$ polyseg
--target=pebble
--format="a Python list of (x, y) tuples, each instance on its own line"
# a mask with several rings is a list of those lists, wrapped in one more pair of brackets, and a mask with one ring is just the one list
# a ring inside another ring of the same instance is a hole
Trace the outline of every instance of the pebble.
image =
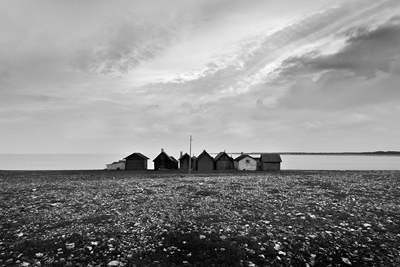
[(65, 245), (67, 249), (71, 249), (75, 248), (75, 243), (66, 243)]
[(36, 253), (35, 256), (37, 258), (41, 258), (45, 255), (42, 253)]
[(112, 261), (111, 261), (106, 265), (111, 267), (114, 266), (121, 266), (121, 262), (114, 260)]
[(344, 257), (342, 257), (342, 261), (347, 264), (350, 265), (351, 265), (351, 263), (349, 259)]

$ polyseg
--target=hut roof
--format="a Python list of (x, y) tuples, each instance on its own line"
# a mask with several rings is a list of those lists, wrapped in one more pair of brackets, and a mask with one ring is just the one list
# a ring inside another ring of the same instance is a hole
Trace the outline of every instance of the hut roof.
[(196, 159), (198, 160), (204, 156), (207, 156), (212, 159), (214, 158), (210, 156), (206, 151), (207, 150), (203, 150), (203, 151)]
[(260, 161), (261, 162), (266, 162), (277, 163), (282, 162), (280, 155), (276, 153), (263, 153), (265, 154), (261, 154)]
[(123, 163), (127, 163), (126, 162), (125, 160), (118, 160), (120, 161), (115, 161), (109, 164), (105, 164), (107, 165), (111, 165)]
[(225, 152), (221, 152), (213, 159), (216, 161), (217, 161), (224, 155), (226, 155), (229, 159), (233, 161), (233, 159)]
[(169, 159), (174, 162), (178, 162), (174, 157), (170, 156), (163, 150), (162, 151), (153, 161), (153, 162), (156, 161), (157, 158), (160, 157), (161, 154), (163, 154)]
[(175, 162), (178, 163), (178, 160), (176, 159), (172, 156), (170, 156), (170, 159)]
[[(190, 157), (189, 154), (186, 153), (180, 157), (179, 160), (183, 160), (182, 159), (187, 157), (188, 159)], [(192, 156), (192, 160), (195, 160), (198, 159), (194, 156)]]
[(182, 155), (179, 159), (180, 160), (185, 157), (189, 157), (190, 156), (186, 153)]
[(245, 154), (244, 154), (242, 155), (241, 155), (235, 159), (233, 160), (238, 161), (239, 161), (247, 157), (252, 158), (250, 159), (256, 160), (254, 158), (249, 155)]
[(140, 153), (136, 152), (124, 158), (125, 159), (126, 159), (135, 155), (136, 155), (146, 160), (149, 159), (149, 158)]

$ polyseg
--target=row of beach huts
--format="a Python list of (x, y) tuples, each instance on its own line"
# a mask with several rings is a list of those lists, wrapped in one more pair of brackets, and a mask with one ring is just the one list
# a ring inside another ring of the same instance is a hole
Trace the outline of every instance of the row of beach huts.
[[(254, 157), (243, 153), (234, 159), (225, 152), (220, 152), (213, 158), (205, 149), (200, 155), (191, 157), (186, 153), (181, 152), (179, 160), (175, 159), (173, 156), (169, 156), (162, 148), (161, 153), (153, 160), (154, 164), (154, 170), (189, 170), (189, 164), (192, 171), (209, 172), (217, 170), (241, 170), (254, 171), (258, 170), (263, 171), (279, 171), (281, 168), (281, 163), (282, 161), (280, 155), (276, 153), (263, 153), (258, 157)], [(148, 160), (150, 159), (143, 154), (136, 152), (121, 160), (106, 165), (106, 170), (148, 170)]]

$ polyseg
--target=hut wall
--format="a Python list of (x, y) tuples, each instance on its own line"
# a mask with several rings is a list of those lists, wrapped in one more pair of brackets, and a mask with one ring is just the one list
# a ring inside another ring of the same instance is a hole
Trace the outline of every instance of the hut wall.
[(167, 169), (173, 169), (177, 170), (178, 168), (178, 162), (173, 161), (169, 160), (167, 160)]
[(263, 162), (261, 166), (262, 166), (262, 170), (265, 171), (279, 171), (280, 169), (280, 163), (275, 163)]
[(123, 170), (127, 167), (126, 166), (124, 162), (119, 162), (117, 163), (107, 164), (107, 170)]
[[(180, 169), (183, 170), (188, 170), (189, 168), (189, 157), (183, 157), (182, 159), (181, 157), (180, 164)], [(196, 163), (195, 159), (191, 159), (191, 164), (192, 168), (190, 169), (195, 170), (196, 168)]]
[(214, 169), (214, 160), (211, 158), (204, 156), (197, 160), (196, 165), (197, 163), (197, 170), (200, 171), (213, 171)]
[(192, 169), (192, 170), (196, 170), (197, 168), (197, 160), (194, 158), (193, 157), (191, 161)]
[(125, 165), (126, 170), (147, 170), (147, 160), (141, 159), (127, 159), (126, 161), (126, 165)]
[(230, 170), (234, 169), (234, 163), (230, 160), (218, 160), (216, 163), (216, 170)]
[(239, 162), (237, 161), (235, 161), (234, 164), (234, 166), (236, 170), (240, 170), (239, 166)]
[(188, 170), (189, 166), (189, 158), (187, 157), (183, 158), (180, 161), (180, 169), (183, 170)]
[(251, 158), (245, 158), (241, 160), (234, 163), (237, 165), (236, 168), (236, 169), (241, 170), (257, 170), (257, 161)]

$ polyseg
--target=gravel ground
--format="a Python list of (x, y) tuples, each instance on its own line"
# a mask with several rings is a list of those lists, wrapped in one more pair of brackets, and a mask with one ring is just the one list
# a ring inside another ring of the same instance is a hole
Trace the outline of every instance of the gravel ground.
[(400, 171), (314, 171), (246, 172), (195, 174), (191, 176), (177, 172), (84, 171), (0, 171), (0, 266), (400, 266)]

